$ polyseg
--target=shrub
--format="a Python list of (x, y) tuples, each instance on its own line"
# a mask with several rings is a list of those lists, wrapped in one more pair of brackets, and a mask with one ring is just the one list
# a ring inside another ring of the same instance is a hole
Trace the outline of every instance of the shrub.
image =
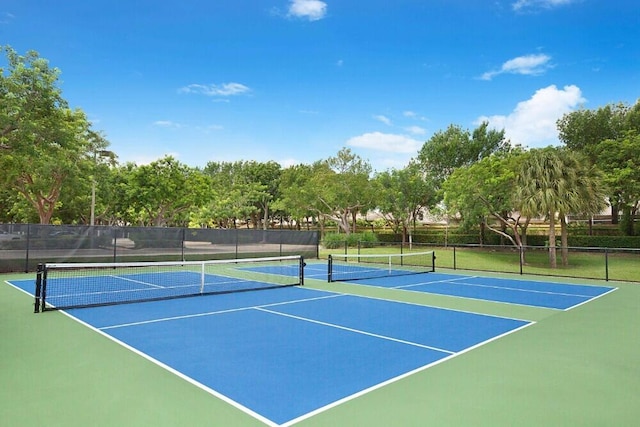
[(375, 245), (378, 241), (377, 235), (371, 232), (365, 232), (363, 233), (351, 233), (347, 235), (346, 234), (330, 233), (326, 234), (324, 238), (323, 243), (326, 249), (333, 249), (344, 248), (346, 244), (349, 247), (358, 247), (359, 244), (362, 247), (370, 247)]

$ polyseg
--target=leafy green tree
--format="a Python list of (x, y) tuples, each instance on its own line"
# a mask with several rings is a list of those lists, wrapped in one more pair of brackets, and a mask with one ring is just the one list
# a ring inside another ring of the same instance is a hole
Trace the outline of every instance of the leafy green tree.
[(279, 184), (280, 176), (282, 172), (281, 167), (278, 163), (273, 161), (265, 162), (248, 161), (243, 163), (241, 167), (241, 173), (245, 180), (245, 183), (253, 187), (254, 193), (255, 204), (261, 216), (262, 228), (266, 230), (270, 222), (270, 205), (278, 196)]
[(204, 173), (211, 177), (212, 183), (212, 196), (210, 212), (218, 226), (226, 228), (236, 227), (236, 219), (255, 218), (260, 212), (260, 207), (266, 207), (265, 211), (268, 213), (268, 207), (272, 197), (268, 190), (268, 186), (258, 181), (263, 174), (260, 173), (261, 169), (260, 165), (255, 162), (237, 161), (239, 162), (209, 162), (204, 169)]
[(472, 133), (455, 125), (450, 125), (444, 132), (440, 131), (434, 134), (422, 147), (418, 154), (417, 159), (424, 171), (434, 179), (436, 183), (440, 184), (459, 167), (470, 165), (495, 152), (505, 152), (510, 150), (510, 142), (504, 138), (504, 131), (489, 130), (487, 121), (478, 126)]
[(125, 206), (128, 205), (131, 210), (128, 215), (135, 218), (138, 223), (154, 226), (179, 225), (187, 225), (190, 213), (198, 209), (210, 199), (210, 180), (206, 175), (197, 169), (186, 166), (169, 155), (147, 165), (137, 166), (133, 165), (124, 169), (126, 176), (121, 184), (126, 185), (125, 195)]
[(419, 166), (413, 162), (403, 169), (382, 172), (377, 174), (374, 179), (377, 184), (377, 192), (376, 199), (378, 208), (388, 223), (392, 225), (395, 232), (401, 232), (403, 244), (407, 242), (409, 231), (415, 224), (416, 219), (421, 210), (433, 206), (436, 200), (436, 190), (431, 180), (425, 177)]
[(344, 233), (349, 234), (356, 231), (356, 217), (358, 213), (367, 211), (374, 206), (374, 199), (375, 193), (370, 176), (372, 172), (371, 165), (349, 149), (344, 148), (335, 155), (323, 162), (324, 166), (317, 168), (311, 182), (318, 191), (318, 199), (321, 210), (321, 215), (337, 222), (340, 228)]
[[(611, 156), (624, 159), (626, 155), (623, 148), (625, 145), (623, 141), (631, 133), (640, 133), (640, 100), (635, 105), (631, 106), (622, 103), (606, 105), (595, 110), (587, 110), (583, 109), (566, 114), (557, 123), (560, 140), (570, 149), (584, 153), (590, 161), (608, 174), (614, 173), (615, 166), (610, 163)], [(612, 209), (612, 223), (617, 224), (619, 220), (619, 211), (622, 210), (623, 216), (623, 230), (627, 233), (631, 231), (628, 225), (633, 221), (629, 216), (633, 210), (628, 208), (630, 202), (620, 200), (620, 194), (628, 193), (627, 185), (635, 185), (627, 181), (608, 180), (608, 196)], [(618, 144), (610, 143), (606, 144), (608, 150), (613, 150), (613, 152), (604, 152), (599, 145), (604, 141), (617, 141)], [(615, 188), (614, 184), (623, 186)], [(615, 153), (619, 149), (623, 150), (619, 153)]]
[(597, 154), (595, 150), (598, 144), (603, 141), (609, 139), (615, 140), (624, 133), (627, 128), (628, 121), (627, 116), (631, 110), (630, 107), (624, 104), (610, 104), (595, 110), (580, 109), (566, 114), (556, 122), (559, 133), (559, 138), (569, 149), (581, 152), (587, 155), (593, 162), (597, 162)]
[(81, 162), (90, 147), (90, 124), (81, 110), (70, 110), (57, 85), (59, 70), (53, 68), (33, 50), (22, 57), (7, 45), (0, 49), (7, 56), (7, 68), (0, 68), (0, 168), (3, 172), (0, 178), (1, 183), (21, 195), (35, 209), (42, 224), (49, 223), (58, 205), (64, 186), (71, 190), (73, 178), (81, 174)]
[[(445, 203), (451, 215), (460, 214), (463, 227), (467, 228), (480, 224), (481, 234), (483, 240), (483, 229), (487, 228), (503, 237), (519, 248), (523, 263), (525, 261), (526, 231), (531, 218), (519, 214), (519, 200), (516, 194), (515, 188), (523, 154), (521, 149), (510, 153), (497, 153), (484, 158), (474, 164), (456, 169), (444, 183)], [(500, 229), (494, 226), (495, 221), (500, 225)]]
[[(278, 193), (279, 197), (276, 203), (277, 209), (285, 213), (291, 218), (296, 221), (298, 225), (312, 217), (316, 217), (320, 210), (318, 206), (318, 199), (316, 195), (316, 189), (311, 185), (314, 172), (314, 165), (299, 164), (284, 169), (281, 174)], [(321, 228), (324, 223), (320, 222)]]
[(633, 131), (629, 131), (623, 136), (616, 140), (608, 139), (599, 143), (594, 150), (599, 160), (599, 165), (604, 173), (604, 181), (613, 203), (622, 207), (623, 215), (622, 225), (625, 234), (631, 236), (635, 234), (634, 224), (640, 203), (640, 133)]

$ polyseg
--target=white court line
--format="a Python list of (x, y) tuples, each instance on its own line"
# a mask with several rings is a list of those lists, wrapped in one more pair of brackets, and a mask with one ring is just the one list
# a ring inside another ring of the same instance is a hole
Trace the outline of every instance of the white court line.
[(257, 307), (254, 309), (261, 311), (277, 315), (295, 319), (343, 330), (377, 338), (417, 347), (436, 351), (449, 354), (450, 355), (456, 353), (452, 351), (430, 346), (425, 345), (378, 334), (368, 332), (335, 324), (289, 314), (266, 309), (261, 307)]
[(256, 306), (241, 307), (230, 309), (191, 314), (154, 319), (136, 322), (112, 325), (98, 328), (101, 330), (106, 330), (148, 324), (170, 321), (209, 316), (234, 312), (237, 312), (268, 307), (311, 301), (345, 296), (341, 294), (333, 294), (324, 296), (272, 303)]
[[(587, 298), (593, 298), (594, 296), (578, 294), (573, 294), (561, 292), (544, 291), (532, 289), (513, 288), (513, 287), (491, 285), (470, 283), (460, 282), (456, 282), (456, 284), (460, 284), (466, 286), (485, 288), (501, 289), (514, 291), (535, 293), (551, 295), (570, 296), (580, 297)], [(549, 283), (553, 284), (553, 282), (539, 282), (542, 283)], [(468, 278), (471, 279), (479, 276), (475, 276)]]
[[(340, 399), (284, 423), (278, 424), (227, 396), (207, 386), (140, 350), (114, 337), (102, 330), (120, 326), (118, 325), (102, 328), (98, 328), (82, 320), (63, 310), (63, 314), (140, 356), (148, 360), (162, 368), (243, 412), (270, 427), (288, 427), (354, 399), (413, 375), (498, 339), (521, 330), (536, 323), (531, 321), (526, 324), (455, 353), (453, 352), (441, 351), (449, 355), (433, 362), (404, 373)], [(263, 308), (293, 303), (345, 296), (350, 296), (358, 298), (367, 298), (413, 305), (421, 305), (417, 304), (378, 298), (339, 293), (335, 293), (331, 295), (269, 304), (260, 306), (240, 308), (236, 310), (244, 310), (253, 308), (268, 312), (273, 312)], [(158, 319), (154, 321), (161, 321), (233, 311), (233, 309), (188, 316), (177, 316), (173, 318)], [(418, 344), (407, 342), (407, 344), (421, 346), (428, 349), (432, 348)], [(462, 311), (437, 307), (442, 310), (453, 311)], [(130, 325), (148, 323), (151, 322), (138, 322)], [(501, 317), (487, 315), (483, 315), (489, 317)], [(283, 315), (282, 313), (274, 312), (278, 315)], [(374, 336), (375, 334), (368, 334)]]
[[(614, 288), (602, 294), (595, 296), (576, 294), (571, 294), (543, 291), (530, 290), (478, 284), (466, 283), (461, 283), (460, 281), (476, 278), (485, 277), (483, 276), (465, 276), (465, 277), (412, 284), (389, 287), (367, 284), (357, 284), (360, 286), (368, 286), (383, 289), (387, 289), (404, 290), (421, 294), (428, 293), (432, 294), (472, 300), (478, 301), (493, 302), (509, 305), (538, 308), (560, 311), (567, 311), (571, 309), (594, 300), (611, 292), (619, 288)], [(569, 307), (563, 308), (558, 308), (521, 303), (501, 301), (483, 298), (479, 297), (461, 296), (453, 294), (438, 293), (426, 291), (417, 291), (409, 288), (437, 283), (452, 283), (467, 286), (471, 286), (511, 290), (552, 295), (571, 296), (588, 299)], [(539, 282), (542, 283), (556, 283), (554, 282)]]
[(380, 383), (345, 397), (301, 416), (288, 422), (281, 424), (280, 427), (288, 427), (326, 411), (349, 401), (413, 375), (437, 365), (445, 362), (453, 358), (473, 350), (498, 339), (519, 331), (536, 323), (532, 321), (518, 328), (511, 330), (470, 347), (437, 360), (433, 362)]
[(265, 424), (270, 427), (281, 427), (280, 425), (263, 416), (229, 397), (207, 386), (174, 368), (166, 364), (146, 353), (126, 343), (82, 320), (63, 310), (60, 310), (63, 314), (103, 336), (107, 338), (138, 355), (162, 368), (193, 385), (236, 408), (241, 411)]
[(604, 293), (579, 303), (570, 307), (565, 308), (563, 311), (568, 311), (574, 308), (576, 308), (580, 306), (590, 302), (606, 295), (615, 291), (619, 289), (618, 287), (615, 287)]
[(139, 280), (136, 280), (121, 276), (115, 275), (107, 275), (107, 277), (111, 277), (117, 279), (126, 281), (134, 283), (141, 284), (146, 286), (150, 286), (156, 288), (165, 288), (162, 286), (153, 284)]

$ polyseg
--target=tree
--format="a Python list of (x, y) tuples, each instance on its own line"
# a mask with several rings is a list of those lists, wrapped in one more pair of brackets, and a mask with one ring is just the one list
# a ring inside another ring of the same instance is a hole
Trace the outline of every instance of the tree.
[(436, 183), (441, 184), (456, 168), (472, 164), (493, 153), (500, 152), (508, 152), (510, 148), (510, 142), (504, 138), (504, 131), (488, 130), (488, 122), (484, 122), (471, 133), (455, 125), (451, 125), (443, 132), (437, 132), (424, 144), (419, 152), (417, 159), (424, 171), (434, 179)]
[(268, 214), (268, 207), (273, 197), (268, 190), (273, 186), (260, 183), (260, 179), (268, 180), (269, 171), (279, 174), (280, 168), (277, 163), (267, 164), (264, 168), (257, 162), (237, 161), (239, 162), (209, 162), (204, 169), (204, 173), (211, 177), (212, 183), (212, 197), (210, 212), (213, 216), (214, 221), (221, 227), (235, 227), (237, 218), (245, 219), (251, 217), (257, 225), (256, 217), (261, 209)]
[(90, 124), (81, 110), (71, 110), (62, 96), (61, 91), (57, 85), (59, 70), (49, 67), (48, 62), (38, 56), (37, 52), (31, 50), (24, 56), (18, 55), (9, 45), (0, 49), (7, 55), (8, 68), (0, 68), (0, 168), (3, 172), (1, 179), (3, 184), (20, 194), (36, 211), (42, 224), (49, 223), (58, 205), (63, 187), (73, 188), (70, 182), (81, 173), (82, 160), (90, 146)]
[(528, 152), (523, 160), (516, 184), (523, 214), (530, 216), (545, 216), (549, 221), (549, 256), (551, 268), (556, 268), (557, 264), (556, 247), (556, 217), (560, 218), (562, 229), (562, 236), (563, 264), (567, 264), (567, 229), (566, 216), (570, 214), (583, 213), (592, 213), (602, 208), (604, 203), (604, 199), (596, 170), (578, 154), (567, 150), (551, 147), (543, 149), (535, 149)]
[[(615, 150), (624, 145), (622, 141), (631, 132), (640, 133), (640, 100), (633, 107), (622, 103), (606, 105), (595, 110), (579, 110), (564, 115), (557, 123), (560, 139), (568, 148), (585, 154), (591, 162), (607, 173), (611, 173), (610, 155), (603, 156), (606, 152), (598, 147), (604, 141), (616, 141), (621, 144), (608, 144), (608, 149)], [(608, 195), (612, 209), (612, 223), (618, 223), (620, 207), (618, 203), (619, 195), (626, 190), (613, 186), (614, 182), (610, 180), (608, 184)], [(631, 211), (623, 206), (623, 224), (628, 224), (632, 221), (628, 216)], [(624, 158), (626, 153), (619, 153), (613, 156)], [(625, 183), (618, 180), (618, 184), (624, 185)], [(629, 231), (628, 225), (624, 231)]]
[(356, 231), (356, 217), (359, 212), (366, 212), (374, 206), (374, 192), (370, 177), (372, 170), (371, 165), (347, 148), (343, 148), (337, 155), (326, 160), (323, 165), (317, 168), (312, 180), (313, 184), (318, 191), (317, 195), (321, 209), (321, 215), (336, 221), (342, 231), (348, 234)]
[(587, 155), (593, 162), (597, 162), (597, 155), (595, 151), (596, 146), (601, 142), (608, 139), (617, 139), (625, 130), (627, 121), (626, 117), (631, 110), (626, 104), (610, 104), (595, 110), (590, 110), (582, 109), (568, 113), (557, 121), (557, 126), (559, 133), (559, 138), (569, 149), (581, 152)]
[(604, 182), (612, 199), (612, 203), (622, 207), (623, 215), (622, 225), (625, 234), (631, 236), (635, 234), (634, 224), (640, 203), (640, 133), (633, 131), (629, 131), (623, 136), (616, 140), (608, 139), (599, 143), (594, 150), (599, 160), (599, 165), (604, 173)]
[(402, 170), (395, 169), (379, 173), (374, 177), (378, 190), (376, 198), (378, 208), (387, 221), (393, 226), (395, 232), (401, 232), (403, 245), (407, 242), (408, 233), (412, 225), (415, 225), (415, 221), (421, 209), (435, 205), (436, 193), (435, 186), (424, 174), (416, 163), (412, 162)]
[[(317, 216), (320, 211), (318, 204), (319, 200), (316, 194), (316, 190), (311, 184), (314, 171), (314, 166), (310, 165), (300, 164), (289, 167), (283, 170), (280, 178), (279, 198), (276, 202), (279, 210), (287, 214), (299, 224), (305, 219)], [(320, 222), (321, 229), (324, 223)]]
[(523, 161), (520, 174), (517, 181), (518, 196), (522, 205), (521, 209), (522, 213), (531, 217), (543, 216), (549, 220), (549, 226), (548, 243), (550, 266), (555, 269), (557, 265), (556, 246), (556, 231), (555, 226), (557, 213), (561, 202), (560, 197), (565, 191), (564, 186), (565, 182), (559, 178), (562, 174), (562, 164), (554, 149), (550, 148), (531, 150)]
[[(523, 152), (519, 150), (509, 153), (497, 153), (486, 157), (474, 164), (456, 169), (444, 183), (445, 203), (450, 213), (461, 215), (463, 228), (480, 224), (481, 230), (485, 227), (510, 241), (515, 246), (519, 248), (522, 262), (525, 261), (526, 232), (530, 219), (519, 214), (519, 201), (515, 188)], [(500, 224), (502, 228), (497, 228), (492, 224), (496, 221)]]
[(558, 150), (563, 164), (563, 177), (566, 181), (566, 191), (562, 198), (560, 206), (559, 216), (561, 227), (561, 248), (562, 262), (564, 266), (568, 265), (568, 226), (567, 219), (569, 215), (593, 215), (599, 213), (606, 207), (604, 187), (602, 183), (602, 174), (594, 165), (590, 164), (586, 156), (577, 152), (565, 149)]
[(186, 166), (169, 155), (147, 165), (138, 166), (130, 165), (122, 170), (126, 175), (124, 180), (126, 201), (137, 221), (143, 224), (156, 226), (175, 225), (186, 225), (191, 212), (196, 210), (209, 200), (211, 184), (209, 178), (199, 170)]
[(253, 185), (256, 192), (254, 197), (256, 206), (262, 214), (261, 219), (263, 229), (266, 230), (270, 222), (270, 210), (269, 212), (270, 203), (276, 199), (278, 195), (279, 183), (280, 176), (282, 171), (280, 165), (274, 161), (270, 161), (265, 163), (252, 161), (242, 163), (241, 169), (241, 173), (246, 180), (246, 184)]

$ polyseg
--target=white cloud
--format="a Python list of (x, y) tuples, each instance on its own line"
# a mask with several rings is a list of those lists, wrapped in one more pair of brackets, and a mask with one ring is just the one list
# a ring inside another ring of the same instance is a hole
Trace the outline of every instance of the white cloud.
[(305, 163), (301, 161), (293, 158), (286, 158), (276, 161), (283, 167), (281, 168), (286, 168)]
[(373, 117), (375, 118), (374, 119), (383, 123), (390, 126), (392, 124), (391, 120), (387, 117), (383, 115), (377, 115)]
[(288, 15), (294, 17), (307, 19), (310, 21), (316, 21), (322, 19), (326, 16), (327, 9), (327, 5), (325, 2), (318, 0), (291, 0), (288, 12)]
[(411, 126), (404, 129), (414, 135), (422, 135), (426, 134), (426, 129), (423, 128), (418, 126)]
[(481, 77), (482, 80), (490, 80), (494, 77), (503, 73), (527, 75), (539, 75), (543, 73), (552, 66), (549, 62), (552, 58), (550, 56), (543, 54), (532, 54), (514, 58), (509, 60), (502, 64), (500, 70), (491, 71), (484, 73)]
[(243, 84), (231, 82), (232, 83), (226, 83), (219, 85), (211, 84), (207, 85), (197, 84), (191, 84), (179, 89), (179, 93), (189, 93), (202, 94), (208, 96), (229, 96), (240, 95), (251, 91), (251, 89)]
[(408, 110), (403, 112), (403, 116), (407, 118), (413, 119), (415, 120), (426, 121), (429, 119), (425, 118), (427, 117), (421, 116), (417, 113), (413, 111)]
[(518, 0), (512, 4), (513, 11), (521, 11), (535, 9), (549, 9), (560, 6), (567, 5), (572, 3), (576, 3), (576, 0)]
[(477, 119), (475, 125), (487, 120), (492, 128), (504, 129), (506, 138), (510, 139), (512, 143), (530, 147), (541, 147), (558, 144), (558, 134), (556, 123), (563, 115), (570, 112), (587, 101), (582, 95), (580, 88), (574, 85), (566, 86), (560, 91), (554, 84), (545, 88), (539, 89), (530, 99), (518, 103), (514, 111), (508, 115), (482, 116)]
[(416, 153), (423, 144), (419, 141), (404, 135), (394, 134), (386, 134), (378, 132), (373, 132), (371, 133), (366, 133), (362, 135), (350, 138), (346, 143), (349, 146), (363, 148), (376, 151), (392, 152), (397, 153)]
[(158, 127), (167, 128), (178, 129), (182, 127), (182, 125), (178, 123), (166, 120), (165, 120), (154, 121), (153, 125)]

